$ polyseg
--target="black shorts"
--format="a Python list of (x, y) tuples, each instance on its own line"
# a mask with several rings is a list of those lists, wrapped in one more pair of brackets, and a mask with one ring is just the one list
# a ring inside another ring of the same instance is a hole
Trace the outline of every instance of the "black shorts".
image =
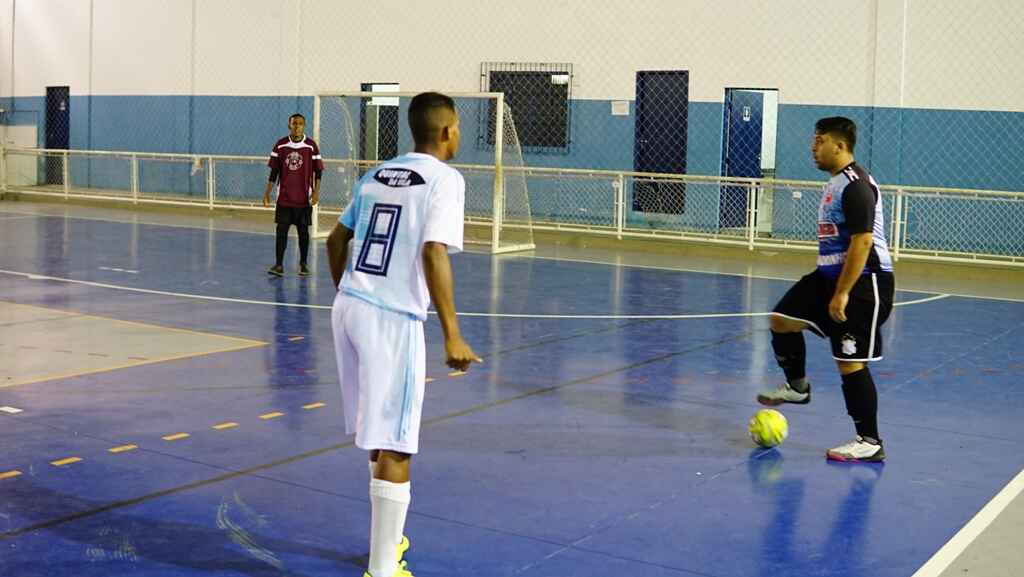
[(780, 300), (772, 312), (785, 318), (803, 321), (809, 325), (811, 331), (821, 337), (830, 337), (833, 356), (836, 360), (853, 361), (876, 361), (882, 358), (882, 341), (880, 329), (891, 313), (894, 293), (894, 274), (887, 272), (881, 272), (862, 275), (852, 287), (845, 312), (847, 319), (844, 323), (836, 323), (828, 313), (829, 304), (834, 294), (837, 279), (829, 278), (816, 270), (800, 279)]
[(283, 206), (278, 204), (275, 211), (275, 223), (288, 225), (305, 226), (310, 226), (312, 223), (312, 206), (298, 207)]

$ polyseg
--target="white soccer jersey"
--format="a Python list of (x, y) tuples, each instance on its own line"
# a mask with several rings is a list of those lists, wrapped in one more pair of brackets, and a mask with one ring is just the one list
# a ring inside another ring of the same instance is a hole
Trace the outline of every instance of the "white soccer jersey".
[(438, 242), (447, 245), (450, 253), (461, 252), (463, 244), (465, 181), (459, 172), (431, 155), (416, 153), (407, 153), (366, 172), (354, 188), (352, 201), (338, 220), (354, 233), (352, 256), (339, 287), (342, 292), (385, 309), (408, 314), (425, 321), (430, 300), (422, 264), (422, 247), (427, 242)]

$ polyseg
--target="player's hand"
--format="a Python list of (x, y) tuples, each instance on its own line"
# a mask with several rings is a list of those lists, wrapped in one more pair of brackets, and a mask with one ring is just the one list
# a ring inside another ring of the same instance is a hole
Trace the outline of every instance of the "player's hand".
[(270, 194), (266, 192), (263, 196), (263, 206), (267, 208), (270, 204)]
[(847, 306), (849, 299), (848, 293), (836, 292), (829, 303), (829, 314), (832, 319), (838, 323), (842, 323), (846, 321), (845, 309)]
[(471, 348), (467, 343), (460, 338), (447, 340), (445, 344), (446, 354), (446, 365), (449, 367), (458, 371), (467, 371), (472, 362), (482, 363), (483, 361)]
[(319, 194), (314, 192), (311, 196), (310, 202), (311, 206), (315, 206), (318, 204), (319, 200)]

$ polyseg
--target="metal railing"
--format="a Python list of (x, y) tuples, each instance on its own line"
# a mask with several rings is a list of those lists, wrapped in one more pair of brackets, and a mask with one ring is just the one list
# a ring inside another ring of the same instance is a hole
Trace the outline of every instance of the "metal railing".
[[(533, 220), (502, 223), (507, 227), (531, 227), (535, 230), (610, 235), (619, 238), (659, 238), (743, 246), (748, 248), (769, 247), (812, 250), (816, 247), (817, 213), (823, 182), (536, 167), (506, 168), (506, 172), (523, 171), (528, 186)], [(103, 199), (130, 202), (262, 210), (262, 193), (267, 174), (265, 157), (9, 148), (0, 151), (0, 182), (4, 190), (65, 198)], [(1024, 192), (883, 185), (882, 190), (888, 242), (895, 258), (1024, 266)], [(319, 213), (336, 216), (347, 203), (351, 188), (361, 170), (375, 163), (326, 159)], [(454, 164), (466, 176), (466, 223), (491, 225), (494, 167)]]

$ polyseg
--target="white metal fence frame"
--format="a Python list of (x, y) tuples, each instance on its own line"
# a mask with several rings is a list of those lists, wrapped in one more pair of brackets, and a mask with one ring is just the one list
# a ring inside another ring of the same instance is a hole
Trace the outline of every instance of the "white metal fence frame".
[[(597, 234), (625, 238), (664, 239), (760, 248), (783, 248), (795, 250), (815, 250), (816, 198), (800, 216), (809, 222), (804, 235), (776, 237), (758, 230), (758, 201), (766, 191), (792, 191), (793, 198), (799, 198), (797, 194), (821, 192), (823, 182), (770, 179), (761, 179), (540, 167), (505, 168), (505, 173), (520, 169), (529, 179), (544, 179), (550, 182), (563, 182), (570, 179), (589, 179), (607, 183), (615, 193), (607, 208), (611, 223), (589, 224), (534, 214), (532, 228), (539, 231)], [(81, 198), (122, 202), (249, 210), (273, 210), (263, 207), (260, 198), (261, 190), (254, 190), (245, 197), (223, 197), (218, 195), (218, 166), (253, 165), (265, 171), (265, 156), (201, 155), (120, 151), (96, 151), (0, 147), (0, 190), (67, 199)], [(1005, 214), (1007, 205), (1024, 211), (1024, 192), (885, 185), (880, 189), (888, 206), (886, 210), (888, 239), (894, 259), (1001, 265), (1024, 267), (1024, 234), (1015, 240), (1011, 233), (1008, 240), (1017, 244), (1002, 252), (967, 250), (938, 246), (926, 246), (909, 235), (911, 208), (917, 202), (959, 202), (961, 207), (992, 206)], [(683, 183), (714, 188), (727, 186), (742, 187), (746, 192), (746, 215), (744, 227), (726, 230), (700, 230), (667, 226), (655, 222), (640, 226), (630, 220), (638, 213), (628, 209), (627, 182), (638, 179)], [(172, 191), (147, 190), (141, 185), (140, 166), (142, 162), (172, 162), (188, 167), (192, 179), (199, 173), (206, 184), (200, 194), (183, 195)], [(79, 159), (119, 159), (128, 163), (127, 187), (118, 189), (77, 186), (73, 180), (72, 161)], [(61, 159), (61, 183), (21, 182), (9, 165), (14, 157)], [(494, 226), (489, 216), (467, 214), (467, 224)], [(494, 170), (493, 166), (452, 164), (457, 168), (470, 171)], [(339, 214), (342, 206), (322, 206), (321, 213)], [(325, 158), (325, 165), (338, 167), (352, 162)], [(359, 160), (358, 165), (372, 166), (375, 162)]]

